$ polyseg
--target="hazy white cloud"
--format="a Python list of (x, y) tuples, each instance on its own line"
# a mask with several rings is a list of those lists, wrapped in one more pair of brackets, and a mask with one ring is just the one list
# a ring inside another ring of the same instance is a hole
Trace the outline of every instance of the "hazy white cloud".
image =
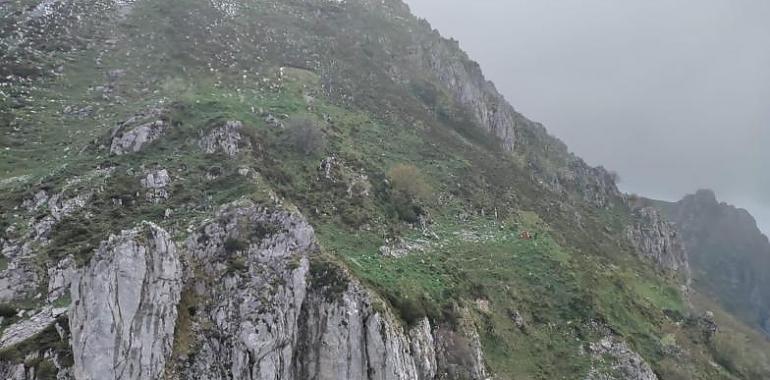
[(427, 19), (446, 36), (455, 37), (516, 108), (530, 118), (544, 123), (552, 133), (564, 140), (572, 150), (593, 164), (601, 164), (620, 172), (625, 191), (672, 200), (703, 187), (714, 189), (722, 199), (748, 209), (758, 218), (765, 232), (770, 232), (770, 61), (770, 0), (476, 0), (406, 0), (416, 14)]

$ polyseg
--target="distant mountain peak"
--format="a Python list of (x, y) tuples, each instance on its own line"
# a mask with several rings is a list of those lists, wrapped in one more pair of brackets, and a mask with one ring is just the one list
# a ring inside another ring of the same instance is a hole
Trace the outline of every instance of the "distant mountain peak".
[(696, 193), (692, 196), (697, 200), (703, 202), (714, 203), (718, 203), (716, 194), (714, 190), (708, 189), (700, 189), (696, 191)]
[(713, 190), (701, 189), (674, 203), (659, 203), (669, 219), (676, 224), (684, 240), (693, 271), (696, 288), (716, 296), (725, 308), (752, 324), (766, 330), (770, 327), (770, 278), (767, 274), (767, 268), (770, 268), (770, 245), (767, 238), (759, 229), (755, 219), (747, 210), (719, 201)]

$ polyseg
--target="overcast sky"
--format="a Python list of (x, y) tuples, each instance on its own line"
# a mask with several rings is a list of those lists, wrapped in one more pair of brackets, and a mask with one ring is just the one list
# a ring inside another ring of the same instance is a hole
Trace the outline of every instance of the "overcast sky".
[(456, 38), (517, 110), (544, 125), (592, 165), (603, 165), (620, 173), (622, 190), (675, 201), (699, 188), (713, 188), (720, 199), (747, 209), (757, 218), (764, 233), (770, 232), (770, 0), (406, 0), (415, 14), (426, 19), (445, 36)]

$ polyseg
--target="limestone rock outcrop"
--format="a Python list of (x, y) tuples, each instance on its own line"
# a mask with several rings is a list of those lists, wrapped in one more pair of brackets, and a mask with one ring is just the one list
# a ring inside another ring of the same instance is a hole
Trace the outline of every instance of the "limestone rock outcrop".
[[(45, 191), (39, 191), (22, 205), (30, 215), (25, 225), (10, 226), (6, 229), (4, 237), (0, 237), (0, 253), (8, 260), (8, 266), (0, 272), (0, 302), (7, 302), (30, 297), (35, 290), (41, 280), (36, 256), (40, 248), (49, 245), (54, 227), (66, 217), (73, 214), (87, 205), (93, 196), (93, 191), (84, 191), (72, 194), (63, 192), (50, 195)], [(41, 216), (32, 215), (40, 211), (44, 211)]]
[(69, 314), (75, 378), (84, 380), (111, 379), (148, 379), (161, 377), (171, 352), (177, 315), (177, 307), (182, 287), (182, 267), (176, 246), (168, 233), (154, 224), (146, 222), (140, 226), (110, 237), (96, 252), (90, 264), (77, 275), (71, 287), (72, 307)]
[(608, 336), (603, 338), (598, 342), (591, 344), (589, 350), (594, 362), (594, 366), (587, 376), (585, 380), (658, 380), (657, 376), (650, 366), (639, 354), (635, 352), (624, 342), (612, 336)]
[(171, 181), (171, 177), (166, 169), (156, 169), (148, 172), (140, 181), (142, 186), (145, 190), (145, 197), (149, 203), (160, 203), (168, 198), (170, 194), (169, 193), (168, 187)]
[(300, 324), (300, 342), (294, 366), (294, 379), (339, 379), (343, 378), (376, 380), (403, 379), (462, 379), (483, 380), (488, 379), (478, 335), (472, 328), (459, 333), (443, 327), (433, 327), (427, 319), (421, 319), (408, 329), (402, 326), (393, 315), (375, 306), (377, 302), (358, 282), (351, 281), (338, 293), (330, 294), (328, 289), (312, 287), (305, 304)]
[(241, 145), (246, 143), (244, 138), (240, 132), (243, 128), (243, 124), (239, 121), (227, 121), (224, 125), (214, 128), (202, 137), (199, 142), (200, 147), (208, 154), (213, 154), (219, 152), (231, 157), (235, 157), (240, 150)]
[(641, 207), (634, 210), (632, 214), (633, 220), (631, 225), (627, 227), (626, 232), (627, 237), (634, 247), (639, 255), (652, 259), (660, 267), (685, 274), (689, 279), (689, 264), (687, 252), (678, 231), (673, 224), (669, 223), (660, 211), (653, 207)]
[(196, 354), (184, 363), (183, 378), (197, 378), (222, 379), (228, 373), (237, 378), (268, 379), (287, 379), (293, 358), (293, 348), (297, 341), (297, 328), (300, 312), (306, 293), (306, 278), (309, 265), (307, 257), (317, 249), (312, 228), (298, 215), (285, 212), (272, 212), (248, 202), (226, 206), (212, 222), (201, 227), (187, 240), (186, 248), (194, 265), (202, 275), (192, 279), (188, 286), (202, 302), (198, 304), (189, 328), (197, 332), (193, 346)]
[(160, 108), (152, 108), (144, 112), (138, 114), (121, 123), (112, 133), (111, 140), (110, 153), (114, 155), (121, 155), (138, 152), (143, 149), (146, 145), (160, 138), (166, 131), (169, 125), (164, 115), (166, 111)]
[(418, 44), (412, 57), (420, 67), (434, 73), (439, 82), (447, 88), (457, 103), (467, 108), (477, 123), (488, 132), (500, 139), (503, 145), (507, 150), (512, 151), (516, 145), (516, 128), (526, 119), (518, 113), (512, 107), (496, 89), (494, 85), (485, 79), (479, 65), (460, 53), (459, 46), (435, 36), (436, 38), (428, 38)]

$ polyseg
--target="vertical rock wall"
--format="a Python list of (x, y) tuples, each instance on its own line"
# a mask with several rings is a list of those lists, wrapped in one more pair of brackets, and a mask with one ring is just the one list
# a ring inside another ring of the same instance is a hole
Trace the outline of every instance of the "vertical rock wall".
[(121, 379), (148, 379), (157, 378), (162, 374), (172, 348), (179, 299), (182, 286), (182, 268), (175, 244), (168, 233), (152, 223), (144, 223), (139, 227), (113, 236), (98, 249), (90, 264), (77, 275), (71, 287), (72, 305), (69, 316), (74, 358), (74, 373), (76, 378), (84, 380)]

